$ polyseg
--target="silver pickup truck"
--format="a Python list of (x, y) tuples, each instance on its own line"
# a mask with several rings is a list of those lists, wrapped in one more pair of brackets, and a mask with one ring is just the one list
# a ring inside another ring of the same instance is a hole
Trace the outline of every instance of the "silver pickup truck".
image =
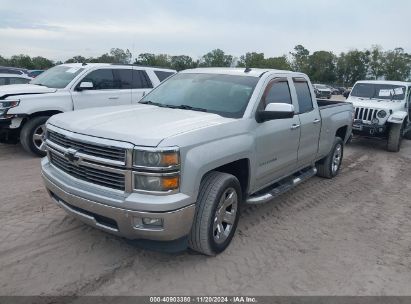
[(131, 239), (180, 242), (203, 254), (214, 255), (223, 251), (231, 242), (237, 226), (241, 204), (261, 204), (270, 200), (313, 175), (331, 178), (338, 174), (342, 161), (344, 144), (351, 134), (353, 106), (348, 103), (316, 99), (313, 87), (305, 74), (286, 71), (256, 69), (209, 68), (183, 71), (170, 78), (147, 95), (137, 105), (84, 110), (56, 115), (48, 120), (46, 134), (47, 156), (42, 161), (42, 176), (51, 198), (68, 213), (86, 223), (102, 230)]

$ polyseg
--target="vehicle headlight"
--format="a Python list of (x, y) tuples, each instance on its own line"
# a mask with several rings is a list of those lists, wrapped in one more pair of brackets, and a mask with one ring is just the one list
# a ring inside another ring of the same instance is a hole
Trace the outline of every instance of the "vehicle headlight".
[(18, 106), (20, 101), (18, 100), (15, 100), (11, 101), (0, 101), (0, 109), (7, 109), (12, 108)]
[(134, 150), (133, 165), (135, 167), (154, 168), (170, 168), (179, 166), (180, 160), (179, 153), (177, 149), (169, 149), (171, 150), (154, 151)]
[(373, 123), (371, 124), (379, 124), (379, 122), (378, 118), (373, 118), (371, 122)]
[(178, 173), (159, 174), (151, 173), (140, 173), (136, 172), (134, 175), (134, 189), (137, 190), (156, 192), (164, 192), (173, 191), (178, 189), (180, 184), (180, 177)]
[(385, 118), (387, 114), (387, 112), (383, 110), (379, 110), (381, 111), (378, 111), (377, 116), (380, 118)]

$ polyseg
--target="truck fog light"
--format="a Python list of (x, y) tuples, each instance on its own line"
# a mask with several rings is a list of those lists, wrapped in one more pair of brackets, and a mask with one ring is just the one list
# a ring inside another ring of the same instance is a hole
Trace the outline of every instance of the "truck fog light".
[(142, 220), (142, 221), (145, 226), (162, 227), (163, 225), (163, 219), (159, 218), (152, 218), (144, 217)]

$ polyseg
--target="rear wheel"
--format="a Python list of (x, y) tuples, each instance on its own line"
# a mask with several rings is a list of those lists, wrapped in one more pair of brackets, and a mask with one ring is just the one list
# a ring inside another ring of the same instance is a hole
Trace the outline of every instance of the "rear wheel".
[(387, 150), (390, 152), (398, 152), (400, 149), (401, 144), (402, 140), (404, 127), (403, 124), (391, 124), (390, 128), (389, 129), (387, 145)]
[(45, 124), (49, 117), (47, 116), (38, 116), (40, 117), (35, 117), (26, 122), (23, 127), (20, 134), (20, 141), (24, 149), (28, 152), (35, 155), (42, 157), (46, 155), (45, 142), (45, 133), (46, 129)]
[(236, 177), (230, 174), (213, 171), (205, 176), (201, 184), (197, 203), (195, 216), (192, 228), (189, 237), (189, 247), (194, 250), (204, 254), (213, 256), (225, 250), (230, 243), (234, 235), (239, 219), (239, 205), (242, 199), (240, 183)]
[(332, 148), (329, 154), (323, 159), (318, 162), (316, 166), (317, 168), (317, 175), (321, 177), (332, 178), (336, 176), (339, 172), (341, 167), (343, 155), (343, 151), (344, 147), (343, 141), (340, 137), (336, 137)]

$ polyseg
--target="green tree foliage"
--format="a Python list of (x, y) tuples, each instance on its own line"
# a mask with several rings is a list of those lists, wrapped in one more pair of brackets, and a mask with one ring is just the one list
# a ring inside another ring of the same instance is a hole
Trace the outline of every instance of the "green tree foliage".
[(292, 56), (292, 61), (291, 65), (293, 70), (296, 71), (302, 72), (308, 74), (309, 70), (309, 60), (310, 52), (305, 47), (301, 45), (298, 45), (294, 47), (294, 52), (290, 52), (291, 58)]
[(381, 47), (376, 45), (373, 45), (369, 52), (369, 58), (368, 62), (369, 68), (369, 74), (372, 79), (377, 79), (383, 76), (385, 72), (384, 70), (385, 68), (385, 57)]
[(312, 81), (316, 82), (325, 83), (334, 83), (336, 80), (336, 62), (337, 58), (332, 52), (324, 51), (317, 51), (313, 53), (313, 54), (309, 56), (308, 63), (308, 74)]
[(189, 69), (197, 67), (198, 63), (198, 62), (193, 61), (193, 59), (189, 56), (183, 55), (179, 55), (177, 56), (171, 56), (170, 63), (170, 67), (178, 71)]
[(246, 55), (241, 56), (238, 65), (240, 67), (259, 68), (264, 68), (266, 63), (266, 60), (263, 53), (260, 53), (253, 52), (249, 53), (244, 54)]
[(337, 78), (340, 83), (345, 86), (350, 85), (354, 83), (359, 80), (367, 79), (368, 65), (370, 55), (369, 51), (364, 52), (356, 50), (353, 50), (346, 53), (341, 53), (337, 60)]
[(384, 63), (385, 71), (385, 75), (387, 79), (400, 81), (406, 79), (410, 77), (411, 62), (411, 58), (409, 54), (406, 54), (402, 48), (397, 48), (392, 51), (386, 52), (385, 57), (385, 65)]
[(65, 63), (82, 63), (91, 62), (88, 60), (84, 57), (80, 55), (76, 55), (78, 56), (75, 56), (65, 61)]
[(292, 70), (291, 65), (286, 56), (285, 55), (283, 56), (277, 57), (273, 57), (267, 58), (265, 61), (266, 63), (266, 67), (269, 68), (283, 70)]
[(227, 55), (220, 49), (216, 49), (206, 54), (202, 57), (202, 61), (199, 66), (206, 67), (230, 67), (233, 60), (233, 56), (231, 55)]

